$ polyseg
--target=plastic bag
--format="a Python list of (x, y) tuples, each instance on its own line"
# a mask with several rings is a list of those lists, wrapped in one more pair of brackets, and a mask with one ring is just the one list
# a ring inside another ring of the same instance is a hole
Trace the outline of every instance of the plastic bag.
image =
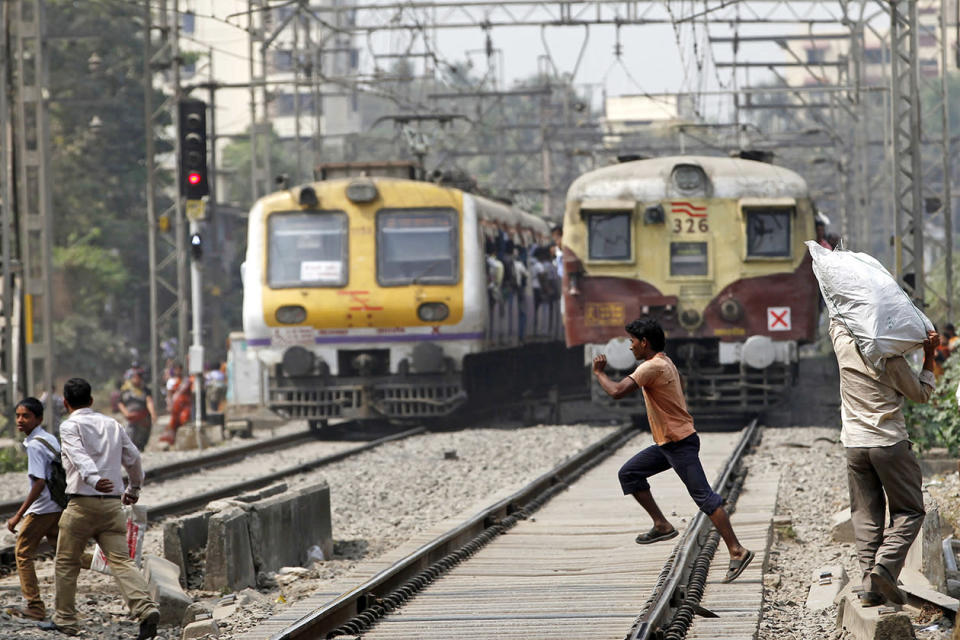
[(864, 358), (878, 370), (883, 370), (885, 358), (903, 355), (920, 346), (934, 326), (924, 313), (916, 307), (890, 273), (874, 258), (868, 254), (839, 250), (831, 251), (812, 241), (806, 241), (813, 260), (813, 270), (831, 316), (842, 322), (851, 334)]
[[(127, 516), (126, 525), (126, 540), (130, 558), (134, 560), (138, 568), (142, 563), (142, 554), (143, 542), (147, 526), (146, 513), (144, 509), (124, 508)], [(95, 544), (90, 569), (109, 575), (111, 573), (108, 560), (99, 544)]]

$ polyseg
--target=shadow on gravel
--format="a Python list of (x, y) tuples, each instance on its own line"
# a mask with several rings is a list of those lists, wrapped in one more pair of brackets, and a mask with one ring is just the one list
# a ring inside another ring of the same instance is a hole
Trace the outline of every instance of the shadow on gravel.
[(364, 558), (367, 554), (369, 546), (367, 540), (338, 540), (334, 541), (334, 559), (340, 559), (359, 560)]
[(414, 424), (400, 425), (392, 425), (386, 421), (346, 421), (335, 423), (322, 427), (316, 435), (318, 440), (333, 441), (344, 441), (367, 442), (402, 432), (418, 426)]

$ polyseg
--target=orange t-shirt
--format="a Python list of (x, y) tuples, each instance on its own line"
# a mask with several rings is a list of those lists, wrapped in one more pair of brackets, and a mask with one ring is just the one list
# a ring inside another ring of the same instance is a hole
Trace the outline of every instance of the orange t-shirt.
[(681, 440), (695, 433), (692, 416), (688, 412), (677, 369), (671, 359), (664, 352), (659, 352), (653, 357), (641, 363), (630, 376), (642, 390), (653, 439), (658, 445)]

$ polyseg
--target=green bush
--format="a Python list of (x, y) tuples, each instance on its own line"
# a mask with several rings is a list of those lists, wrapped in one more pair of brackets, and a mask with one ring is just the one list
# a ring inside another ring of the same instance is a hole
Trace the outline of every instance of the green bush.
[(960, 353), (954, 352), (944, 364), (944, 370), (928, 403), (920, 404), (906, 400), (903, 407), (908, 432), (912, 441), (923, 451), (935, 447), (946, 447), (951, 456), (957, 456), (960, 449), (960, 410), (957, 403), (956, 393), (960, 379)]
[(17, 472), (27, 471), (27, 456), (21, 449), (12, 447), (0, 448), (0, 473)]

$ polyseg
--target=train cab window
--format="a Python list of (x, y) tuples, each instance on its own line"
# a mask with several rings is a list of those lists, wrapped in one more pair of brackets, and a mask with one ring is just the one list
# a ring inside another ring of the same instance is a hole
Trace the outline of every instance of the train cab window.
[(671, 242), (670, 247), (670, 276), (707, 276), (709, 272), (707, 242)]
[(384, 209), (377, 213), (377, 277), (380, 284), (386, 286), (413, 284), (455, 284), (458, 280), (458, 213), (452, 209), (411, 208), (407, 209)]
[(347, 215), (340, 211), (322, 211), (305, 213), (297, 211), (273, 213), (268, 217), (268, 246), (267, 265), (268, 285), (273, 288), (308, 287), (336, 287), (345, 285), (347, 281)]
[(750, 207), (744, 209), (746, 224), (747, 258), (789, 258), (791, 254), (791, 220), (793, 216), (793, 207)]
[(591, 211), (583, 213), (587, 222), (588, 238), (588, 257), (592, 260), (625, 261), (631, 260), (631, 211), (613, 212), (609, 211), (597, 212)]

